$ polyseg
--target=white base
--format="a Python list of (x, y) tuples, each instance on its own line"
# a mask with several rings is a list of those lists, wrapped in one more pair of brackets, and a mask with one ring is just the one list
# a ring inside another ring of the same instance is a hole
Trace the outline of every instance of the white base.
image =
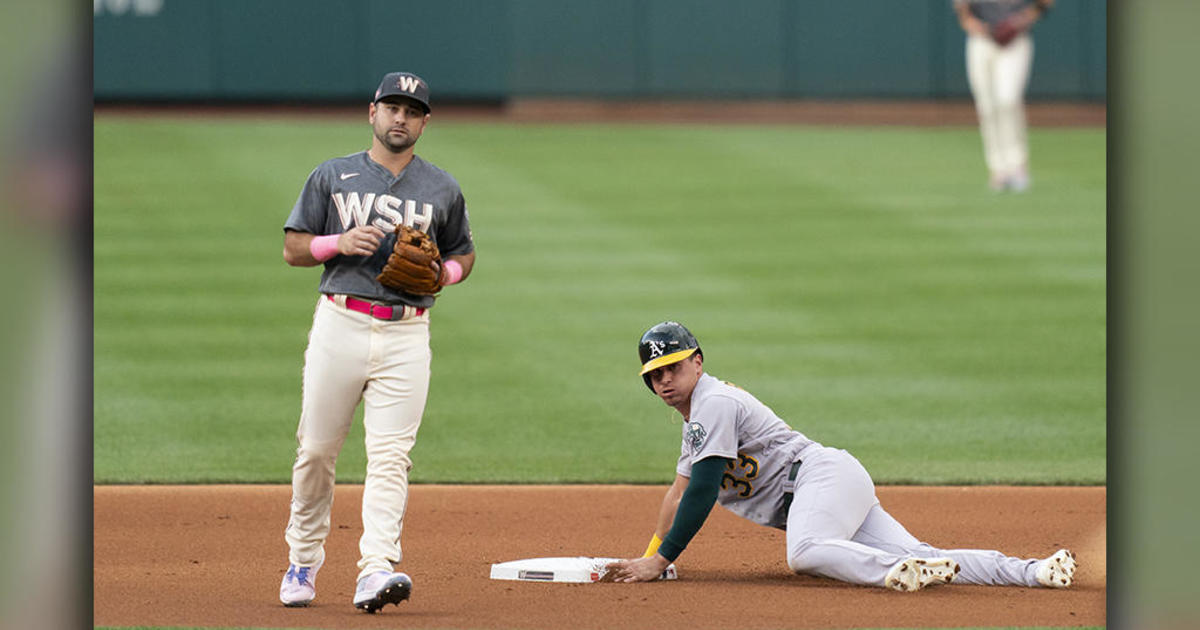
[[(592, 583), (601, 581), (607, 572), (606, 565), (621, 560), (620, 558), (597, 558), (580, 556), (578, 557), (554, 557), (525, 559), (492, 564), (490, 578), (497, 580), (509, 580), (572, 583)], [(659, 578), (661, 580), (673, 580), (678, 578), (675, 565), (671, 563)]]

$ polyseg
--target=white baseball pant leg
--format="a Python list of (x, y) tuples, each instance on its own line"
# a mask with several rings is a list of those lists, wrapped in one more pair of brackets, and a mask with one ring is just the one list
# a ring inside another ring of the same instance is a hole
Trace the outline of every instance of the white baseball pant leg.
[(883, 586), (888, 570), (907, 556), (857, 542), (853, 539), (872, 509), (878, 506), (873, 484), (868, 473), (858, 460), (846, 451), (814, 444), (800, 452), (802, 462), (795, 481), (793, 499), (788, 515), (786, 535), (789, 568), (796, 572), (828, 577), (853, 584)]
[(390, 571), (402, 558), (400, 539), (407, 502), (409, 472), (412, 466), (409, 454), (414, 445), (425, 407), (430, 379), (431, 351), (429, 343), (429, 311), (418, 317), (399, 321), (373, 320), (367, 386), (363, 393), (365, 440), (367, 467), (362, 506), (363, 535), (360, 539), (359, 579), (378, 571)]
[(1014, 558), (992, 550), (970, 550), (966, 549), (944, 550), (936, 548), (915, 538), (893, 517), (877, 504), (870, 511), (853, 539), (858, 542), (891, 553), (906, 557), (930, 558), (949, 557), (959, 564), (961, 571), (955, 580), (956, 583), (998, 585), (1038, 586), (1036, 579), (1036, 569), (1040, 560)]
[(1005, 46), (1000, 46), (986, 36), (968, 35), (966, 45), (966, 60), (968, 81), (973, 95), (978, 116), (986, 163), (993, 176), (1011, 176), (1027, 170), (1029, 155), (1024, 100), (1024, 95), (1030, 74), (1033, 56), (1033, 41), (1029, 33), (1024, 33)]
[(408, 472), (412, 465), (407, 455), (414, 442), (427, 395), (430, 362), (428, 313), (413, 319), (390, 322), (377, 319), (339, 307), (322, 297), (318, 303), (305, 357), (301, 419), (297, 433), (299, 445), (293, 470), (291, 516), (285, 533), (291, 563), (310, 567), (324, 562), (324, 541), (329, 533), (335, 474), (335, 463), (360, 400), (365, 400), (364, 419), (368, 465), (363, 501), (364, 534), (360, 540), (360, 577), (378, 570), (389, 570), (401, 557), (399, 538), (407, 498)]

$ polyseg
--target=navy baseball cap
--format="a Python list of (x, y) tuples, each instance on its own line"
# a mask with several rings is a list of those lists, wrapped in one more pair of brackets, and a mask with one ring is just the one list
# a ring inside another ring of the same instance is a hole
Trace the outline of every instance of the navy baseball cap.
[(385, 75), (375, 93), (373, 103), (377, 103), (382, 99), (392, 96), (399, 96), (408, 98), (417, 102), (427, 114), (431, 111), (429, 104), (429, 88), (427, 83), (415, 74), (404, 72), (394, 72)]

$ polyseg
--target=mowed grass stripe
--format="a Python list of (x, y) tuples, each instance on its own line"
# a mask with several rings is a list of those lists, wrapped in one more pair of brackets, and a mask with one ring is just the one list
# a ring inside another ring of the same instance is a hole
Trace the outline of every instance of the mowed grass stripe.
[[(949, 482), (1096, 483), (1104, 481), (1104, 132), (1033, 130), (1036, 188), (1024, 197), (986, 194), (975, 130), (654, 127), (617, 125), (515, 126), (440, 123), (429, 128), (419, 152), (460, 178), (472, 212), (481, 263), (466, 286), (448, 289), (434, 313), (434, 384), (414, 460), (416, 481), (668, 481), (678, 449), (678, 423), (639, 381), (633, 344), (643, 328), (666, 317), (680, 318), (701, 336), (711, 372), (748, 387), (800, 431), (858, 454), (881, 481)], [(299, 375), (318, 271), (290, 269), (281, 262), (282, 223), (309, 171), (321, 160), (366, 146), (362, 124), (103, 120), (96, 124), (96, 471), (98, 481), (182, 480), (287, 481), (299, 403)], [(353, 429), (341, 459), (339, 479), (362, 479), (361, 427)], [(186, 441), (188, 459), (166, 456)]]

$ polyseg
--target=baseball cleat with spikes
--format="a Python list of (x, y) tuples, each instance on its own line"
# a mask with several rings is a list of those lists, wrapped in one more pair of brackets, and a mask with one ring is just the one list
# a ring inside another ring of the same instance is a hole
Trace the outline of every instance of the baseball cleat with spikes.
[(885, 579), (885, 586), (894, 590), (905, 592), (916, 591), (929, 586), (949, 583), (953, 581), (960, 570), (959, 565), (953, 560), (949, 558), (934, 558), (930, 559), (908, 558), (894, 565)]
[(315, 597), (315, 579), (321, 565), (308, 567), (290, 564), (288, 569), (283, 578), (280, 588), (280, 600), (286, 607), (304, 607), (309, 605)]
[(358, 580), (354, 601), (355, 607), (369, 614), (373, 614), (388, 604), (398, 604), (410, 598), (413, 584), (411, 578), (404, 573), (392, 573), (380, 571)]
[(1061, 549), (1041, 562), (1038, 566), (1036, 573), (1036, 579), (1041, 586), (1052, 588), (1067, 588), (1072, 585), (1074, 575), (1078, 565), (1074, 553), (1066, 549)]

